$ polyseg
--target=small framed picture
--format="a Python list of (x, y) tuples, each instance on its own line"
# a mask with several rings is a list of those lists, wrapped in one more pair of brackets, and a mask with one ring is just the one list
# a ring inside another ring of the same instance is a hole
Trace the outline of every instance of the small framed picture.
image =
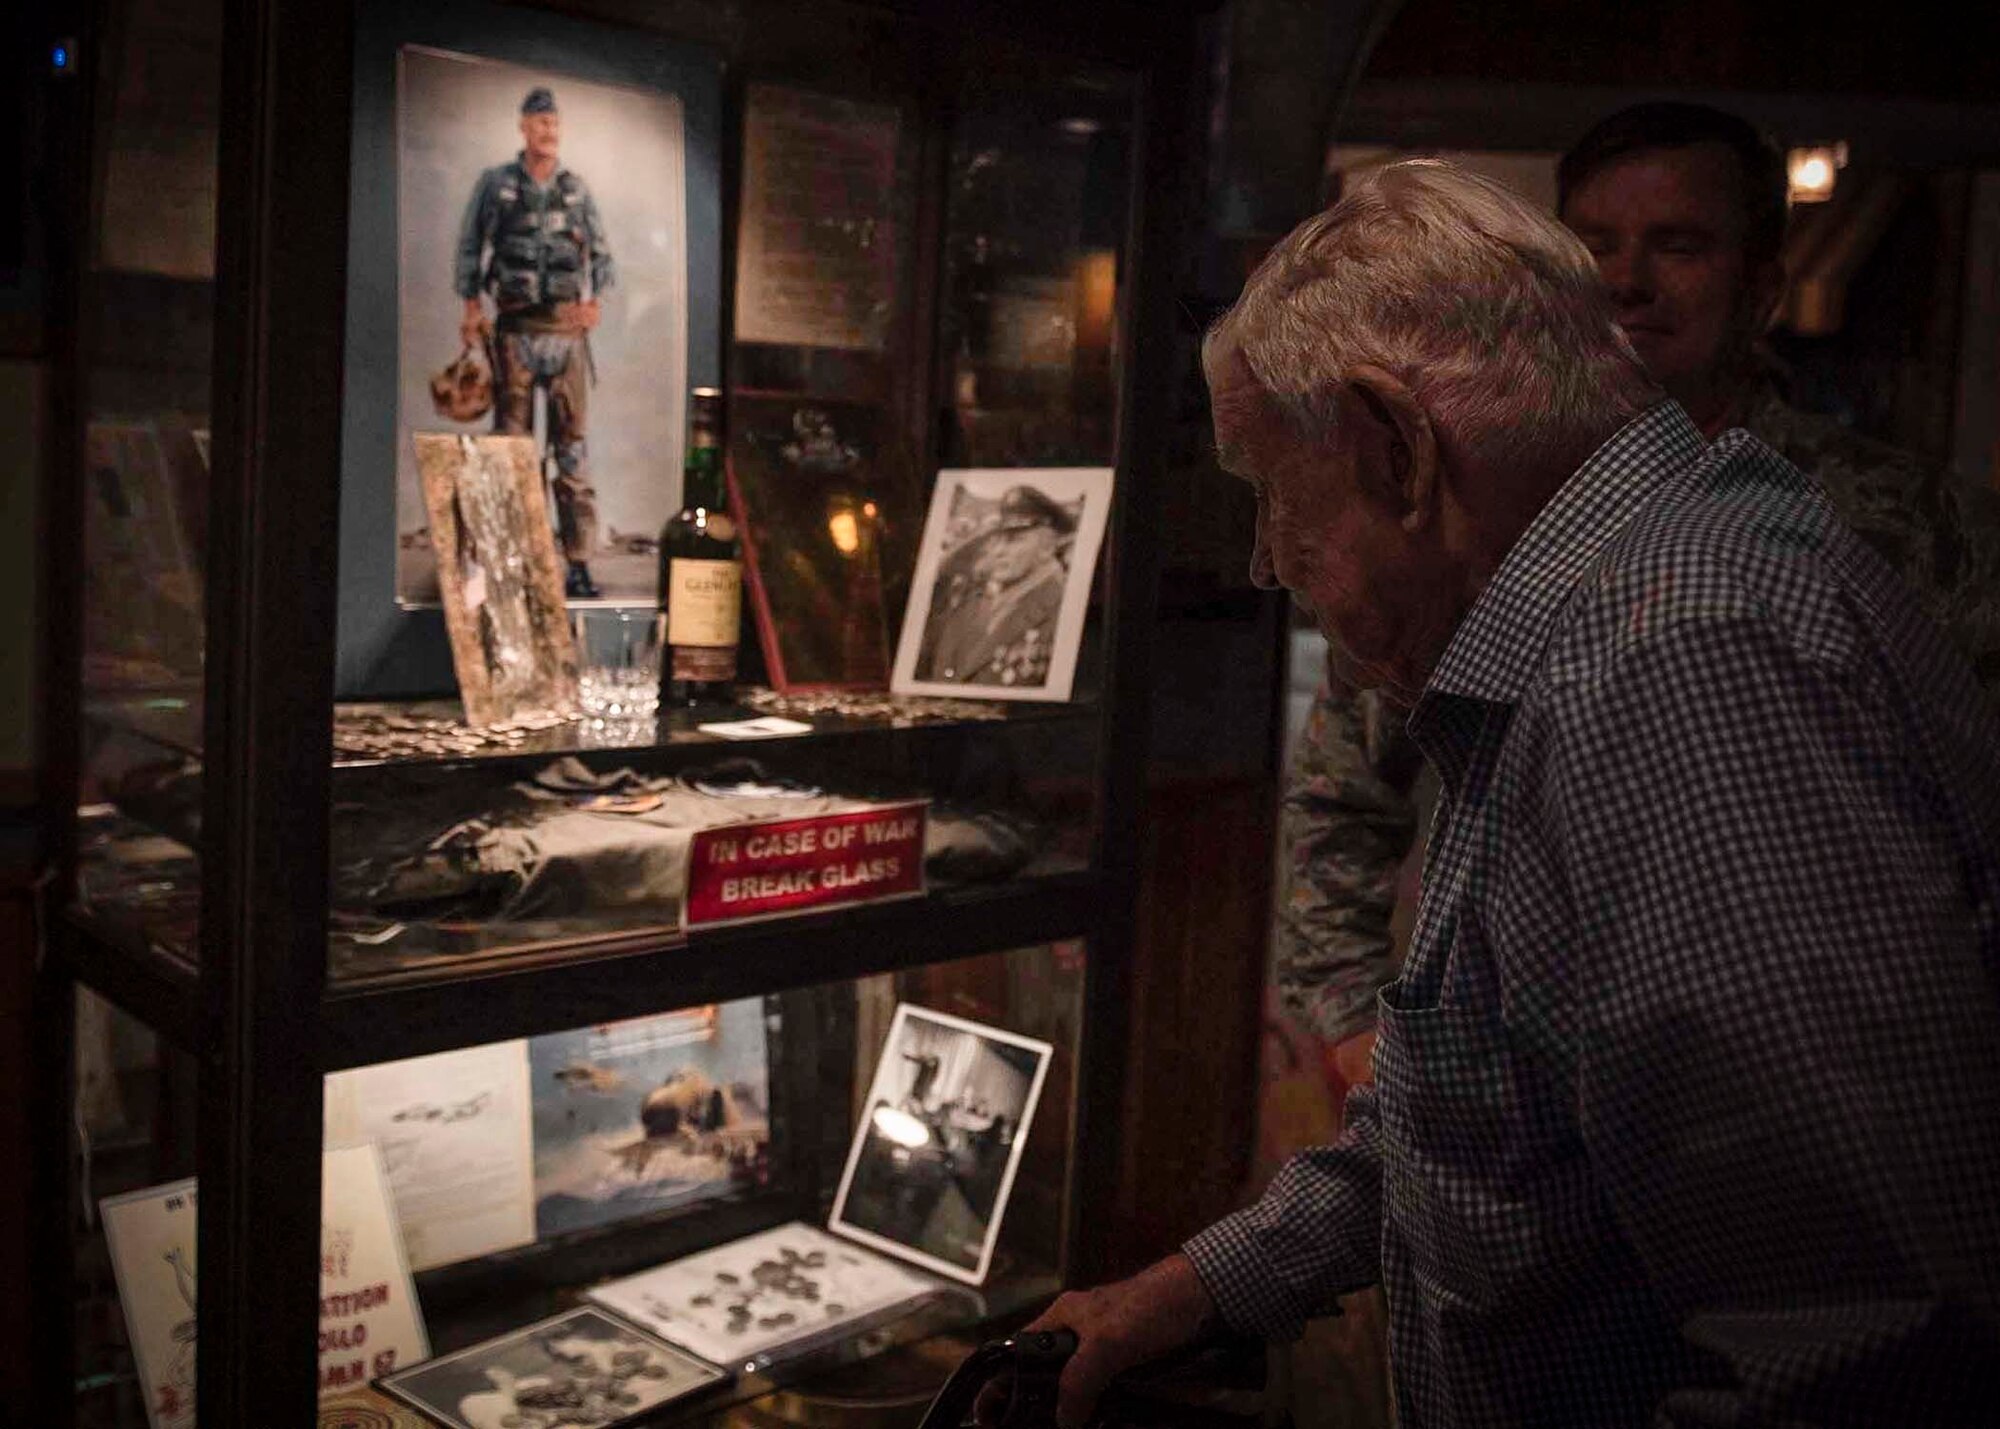
[(727, 1373), (661, 1342), (604, 1311), (591, 1307), (582, 1307), (382, 1378), (378, 1387), (451, 1429), (606, 1429), (728, 1380)]
[(730, 404), (730, 475), (743, 527), (750, 596), (772, 685), (783, 692), (885, 688), (889, 676), (888, 621), (884, 606), (885, 572), (897, 556), (896, 537), (916, 531), (922, 506), (921, 489), (895, 479), (883, 457), (881, 412), (865, 404), (738, 392)]
[(830, 1229), (970, 1285), (984, 1282), (1053, 1048), (1049, 1043), (903, 1003), (897, 1009), (855, 1135), (829, 1223)]
[(948, 470), (939, 472), (900, 636), (891, 687), (895, 693), (1023, 700), (1067, 701), (1071, 692), (1096, 561), (1107, 521), (1114, 477), (1111, 468)]

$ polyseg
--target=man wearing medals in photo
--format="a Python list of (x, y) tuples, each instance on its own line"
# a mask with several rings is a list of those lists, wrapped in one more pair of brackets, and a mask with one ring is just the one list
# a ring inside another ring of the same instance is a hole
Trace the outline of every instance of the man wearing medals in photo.
[(1034, 687), (1047, 683), (1056, 624), (1061, 610), (1067, 571), (1061, 554), (1077, 523), (1069, 511), (1036, 488), (1018, 484), (1003, 494), (996, 528), (978, 538), (973, 546), (948, 556), (940, 573), (916, 670), (917, 679), (973, 684)]
[[(456, 251), (454, 286), (464, 305), (460, 333), (467, 347), (490, 343), (494, 377), (494, 430), (505, 435), (531, 433), (535, 390), (545, 390), (548, 452), (556, 467), (554, 486), (560, 549), (567, 560), (565, 595), (585, 599), (600, 594), (588, 566), (597, 537), (596, 495), (584, 463), (589, 384), (595, 377), (588, 336), (600, 319), (600, 299), (616, 276), (600, 213), (584, 181), (559, 162), (560, 116), (551, 89), (537, 86), (529, 91), (519, 108), (523, 147), (515, 159), (482, 172), (466, 207)], [(498, 318), (489, 318), (483, 301), (491, 292)]]

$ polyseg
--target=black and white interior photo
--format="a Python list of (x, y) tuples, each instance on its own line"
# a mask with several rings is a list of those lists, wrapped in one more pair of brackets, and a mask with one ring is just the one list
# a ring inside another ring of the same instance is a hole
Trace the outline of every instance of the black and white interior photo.
[(907, 1004), (898, 1008), (855, 1138), (830, 1226), (961, 1280), (977, 1283), (984, 1277), (1052, 1049), (1048, 1044)]

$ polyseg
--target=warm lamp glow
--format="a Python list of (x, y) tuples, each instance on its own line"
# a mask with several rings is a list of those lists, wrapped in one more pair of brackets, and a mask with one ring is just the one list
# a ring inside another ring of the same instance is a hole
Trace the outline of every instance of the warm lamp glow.
[(843, 555), (852, 555), (859, 549), (860, 541), (859, 527), (854, 513), (849, 510), (840, 510), (831, 515), (828, 523), (830, 535), (837, 550)]
[(872, 1120), (876, 1130), (888, 1139), (906, 1148), (915, 1149), (925, 1146), (930, 1140), (929, 1130), (920, 1119), (898, 1108), (884, 1105), (873, 1109)]
[(1847, 147), (1845, 143), (1835, 145), (1793, 149), (1788, 156), (1788, 198), (1795, 203), (1824, 202), (1832, 197), (1839, 172), (1847, 163)]

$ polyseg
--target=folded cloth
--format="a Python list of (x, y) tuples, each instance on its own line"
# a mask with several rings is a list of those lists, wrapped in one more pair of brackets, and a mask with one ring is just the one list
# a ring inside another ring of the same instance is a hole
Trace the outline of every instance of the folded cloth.
[[(336, 898), (344, 909), (403, 919), (474, 922), (569, 918), (597, 914), (672, 916), (686, 891), (688, 850), (699, 830), (730, 824), (870, 809), (901, 801), (842, 796), (774, 774), (753, 759), (736, 758), (669, 777), (647, 777), (627, 768), (601, 772), (565, 757), (505, 789), (469, 815), (462, 800), (442, 806), (457, 816), (441, 829), (433, 822), (413, 845), (409, 812), (381, 814), (387, 820), (351, 830), (375, 851), (356, 860), (336, 861)], [(939, 805), (928, 820), (925, 855), (927, 875), (945, 883), (996, 880), (1010, 876), (1031, 861), (1044, 839), (1038, 824), (1022, 815)]]

